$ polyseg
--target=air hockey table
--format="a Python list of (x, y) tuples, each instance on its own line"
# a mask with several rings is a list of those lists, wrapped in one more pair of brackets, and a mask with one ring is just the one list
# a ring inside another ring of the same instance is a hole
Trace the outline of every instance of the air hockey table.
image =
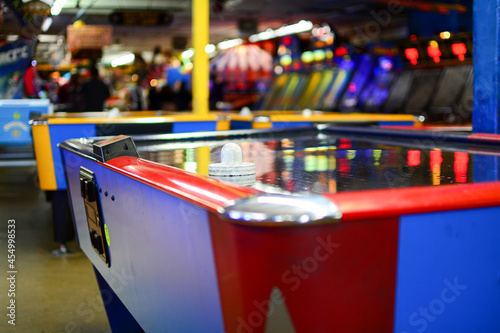
[(219, 130), (222, 122), (229, 127), (225, 120), (215, 114), (197, 115), (184, 113), (174, 114), (165, 112), (149, 111), (133, 112), (121, 112), (115, 113), (107, 112), (57, 113), (50, 116), (42, 116), (34, 118), (30, 121), (40, 186), (41, 190), (50, 191), (65, 190), (66, 186), (61, 158), (57, 145), (66, 139), (84, 137), (109, 136), (121, 134), (133, 135), (163, 133), (177, 133)]
[(422, 121), (416, 116), (408, 114), (380, 114), (328, 112), (315, 110), (306, 109), (299, 111), (288, 110), (278, 111), (253, 111), (249, 113), (240, 112), (240, 113), (218, 113), (222, 115), (226, 114), (230, 121), (230, 129), (257, 129), (308, 126), (316, 124), (357, 125), (370, 126), (368, 125), (385, 126), (405, 126), (412, 127), (421, 125)]
[[(500, 188), (498, 163), (500, 137), (494, 135), (354, 127), (314, 126), (295, 129), (250, 130), (145, 136), (66, 140), (60, 144), (74, 220), (80, 247), (92, 262), (113, 332), (458, 332), (500, 332)], [(256, 183), (249, 188), (205, 177), (209, 163), (220, 162), (221, 146), (229, 142), (236, 143), (243, 149), (243, 161), (256, 163)]]

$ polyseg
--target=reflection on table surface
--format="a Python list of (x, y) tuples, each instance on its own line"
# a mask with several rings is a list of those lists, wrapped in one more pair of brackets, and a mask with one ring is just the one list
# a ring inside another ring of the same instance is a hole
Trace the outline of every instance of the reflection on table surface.
[[(366, 141), (354, 141), (349, 139), (331, 137), (323, 135), (313, 138), (289, 138), (237, 141), (243, 151), (243, 161), (256, 163), (257, 188), (271, 191), (299, 193), (308, 192), (334, 192), (374, 189), (466, 183), (474, 181), (472, 175), (472, 161), (475, 154), (465, 151), (457, 151), (436, 147), (406, 147)], [(220, 162), (220, 150), (227, 141), (223, 140), (211, 141), (164, 144), (154, 147), (137, 145), (142, 158), (202, 174), (208, 164)], [(200, 159), (197, 152), (201, 149), (209, 149), (211, 154), (205, 154), (206, 158)]]

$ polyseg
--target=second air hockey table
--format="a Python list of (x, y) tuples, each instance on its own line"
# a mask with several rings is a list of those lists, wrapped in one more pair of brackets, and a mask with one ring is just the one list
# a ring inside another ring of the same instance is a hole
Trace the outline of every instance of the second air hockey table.
[[(369, 128), (316, 126), (297, 129), (252, 130), (188, 134), (67, 140), (60, 144), (79, 244), (93, 265), (113, 332), (490, 332), (500, 331), (500, 183), (498, 179), (499, 136)], [(256, 184), (251, 187), (239, 186), (205, 177), (208, 164), (220, 161), (221, 146), (229, 142), (238, 143), (243, 151), (243, 161), (256, 163)]]
[(380, 114), (328, 112), (315, 110), (305, 109), (300, 111), (287, 110), (275, 111), (259, 111), (232, 113), (217, 113), (221, 115), (226, 114), (230, 121), (230, 129), (257, 129), (308, 126), (319, 124), (350, 125), (373, 126), (397, 126), (418, 127), (424, 122), (417, 116), (409, 114)]
[(40, 189), (47, 191), (65, 190), (66, 186), (61, 158), (57, 145), (66, 139), (84, 137), (110, 136), (119, 134), (136, 135), (140, 134), (177, 133), (204, 131), (211, 131), (219, 129), (219, 118), (216, 114), (204, 115), (198, 115), (183, 113), (176, 114), (164, 112), (148, 111), (133, 111), (131, 112), (92, 112), (70, 113), (58, 113), (48, 116), (43, 115), (32, 118), (30, 122), (39, 179)]

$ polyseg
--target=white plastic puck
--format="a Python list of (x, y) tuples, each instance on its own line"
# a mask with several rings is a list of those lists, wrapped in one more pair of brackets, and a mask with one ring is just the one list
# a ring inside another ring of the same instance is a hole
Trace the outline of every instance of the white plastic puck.
[(240, 146), (234, 143), (229, 143), (224, 145), (221, 151), (221, 163), (214, 163), (209, 165), (209, 177), (220, 180), (244, 186), (250, 186), (254, 184), (256, 178), (255, 163), (242, 162), (242, 151)]

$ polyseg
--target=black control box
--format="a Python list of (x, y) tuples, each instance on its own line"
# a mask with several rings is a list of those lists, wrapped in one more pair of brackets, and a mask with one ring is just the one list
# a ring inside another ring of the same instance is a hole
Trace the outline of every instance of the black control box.
[(95, 177), (93, 172), (83, 167), (80, 167), (80, 179), (81, 195), (84, 200), (86, 214), (90, 239), (92, 245), (95, 251), (108, 266), (110, 266), (109, 245), (109, 237), (106, 226), (102, 217), (101, 204), (100, 206), (99, 192)]

